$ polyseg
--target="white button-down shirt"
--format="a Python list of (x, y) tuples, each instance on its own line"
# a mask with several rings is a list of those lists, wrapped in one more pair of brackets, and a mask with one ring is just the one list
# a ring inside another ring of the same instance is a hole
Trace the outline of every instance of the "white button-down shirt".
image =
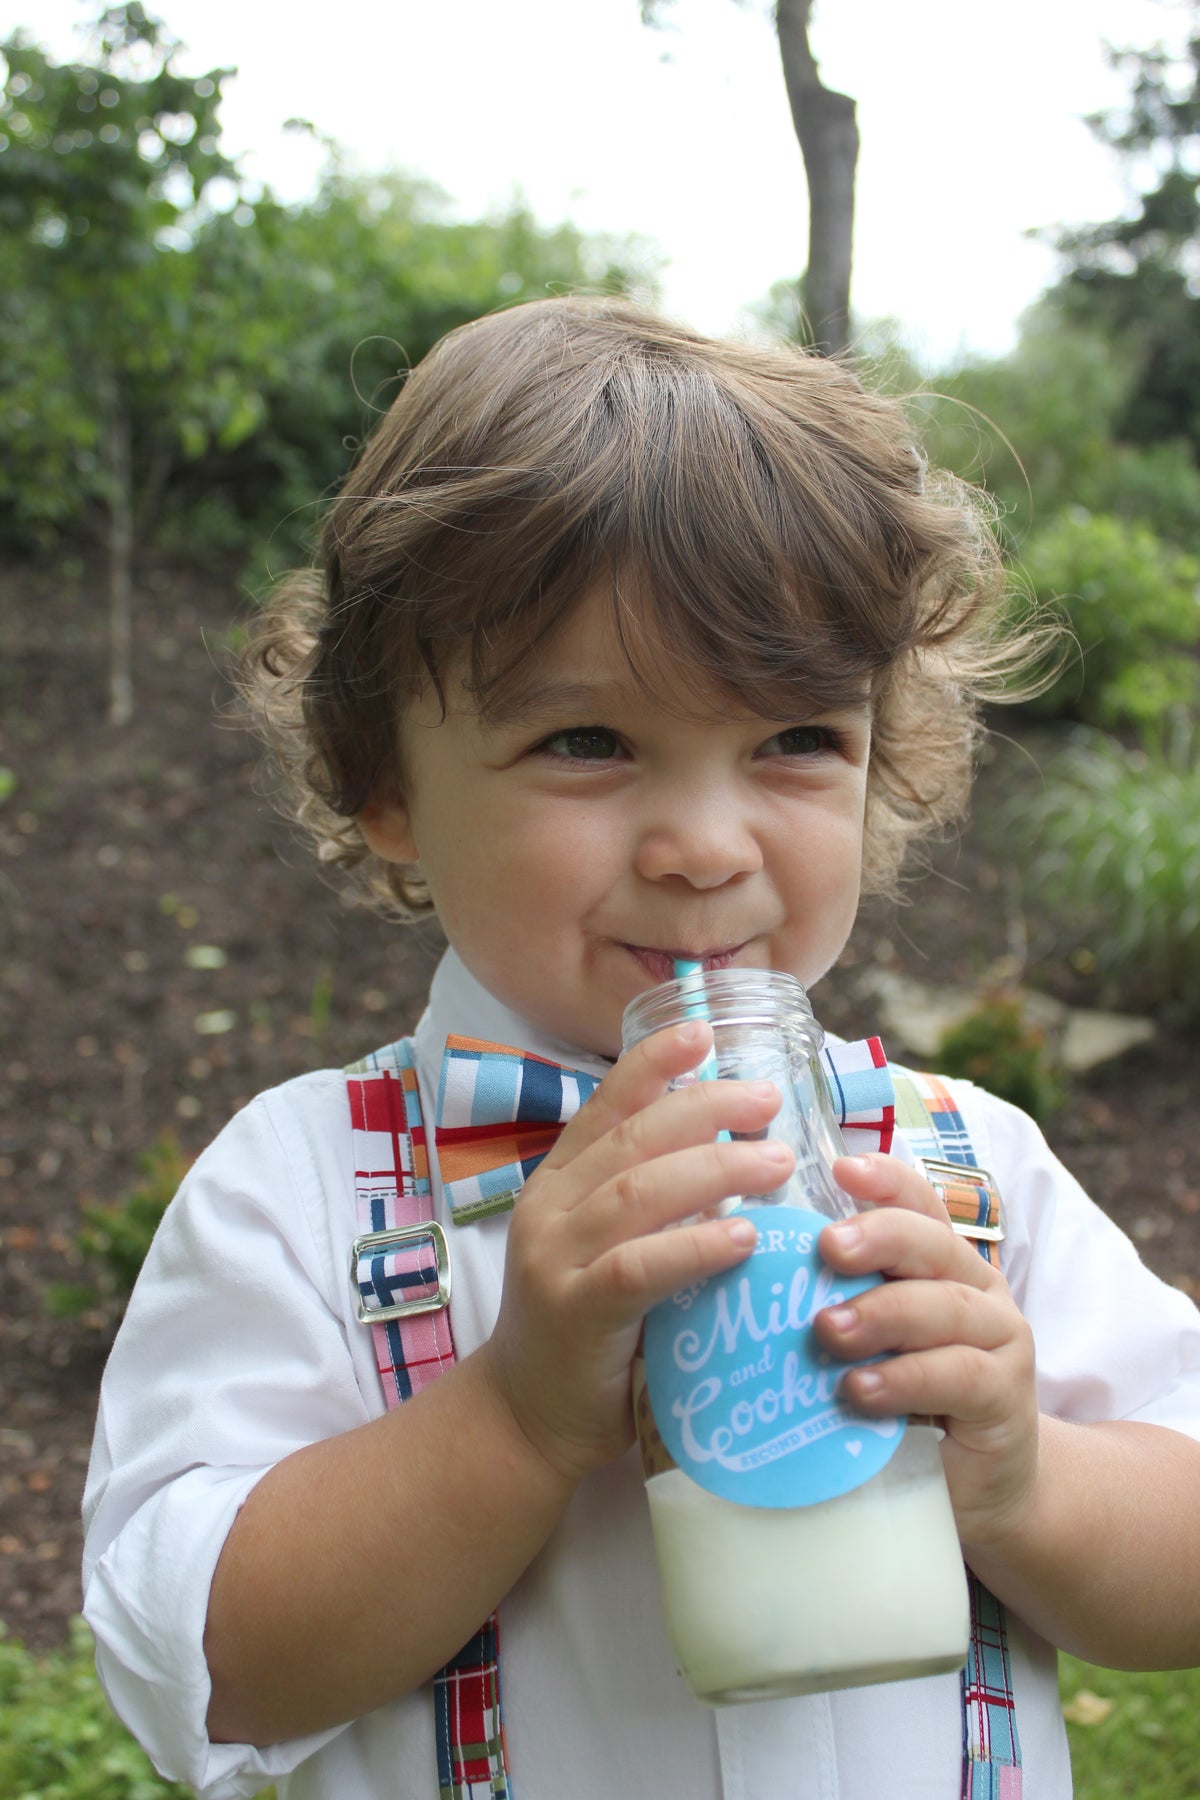
[[(343, 1074), (329, 1070), (296, 1079), (255, 1099), (196, 1162), (158, 1233), (106, 1370), (86, 1496), (85, 1613), (98, 1641), (98, 1670), (114, 1705), (165, 1774), (192, 1783), (203, 1800), (236, 1800), (275, 1780), (285, 1800), (436, 1800), (432, 1697), (427, 1687), (342, 1728), (268, 1748), (209, 1744), (204, 1728), (210, 1688), (201, 1644), (212, 1572), (237, 1509), (266, 1470), (292, 1450), (371, 1420), (385, 1409), (369, 1330), (356, 1322), (347, 1249), (356, 1232), (350, 1121)], [(552, 1537), (501, 1607), (503, 1690), (514, 1800), (958, 1800), (962, 1731), (957, 1675), (712, 1711), (693, 1701), (676, 1673), (662, 1620), (640, 1469), (633, 1451), (583, 1482)], [(1084, 1195), (1023, 1114), (965, 1086), (962, 1104), (981, 1160), (996, 1174), (1008, 1208), (1003, 1270), (1035, 1333), (1042, 1409), (1075, 1420), (1138, 1418), (1200, 1436), (1200, 1316), (1189, 1300), (1148, 1273), (1129, 1242)], [(604, 1067), (540, 1037), (484, 992), (452, 953), (440, 965), (415, 1041), (425, 1119), (432, 1122), (442, 1048), (450, 1032), (506, 1042), (601, 1073)], [(1030, 1800), (1065, 1800), (1072, 1788), (1052, 1648), (1009, 1619), (1018, 1723)], [(454, 1334), (463, 1357), (491, 1332), (500, 1302), (506, 1219), (451, 1230)], [(402, 1615), (404, 1597), (379, 1594), (379, 1606)], [(445, 1216), (431, 1152), (437, 1216)]]

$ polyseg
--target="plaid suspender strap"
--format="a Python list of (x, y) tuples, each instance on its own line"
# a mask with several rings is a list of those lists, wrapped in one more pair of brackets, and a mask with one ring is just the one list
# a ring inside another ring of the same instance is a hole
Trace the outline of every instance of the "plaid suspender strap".
[[(924, 1173), (946, 1203), (955, 1230), (974, 1240), (980, 1253), (998, 1267), (998, 1245), (1004, 1234), (1000, 1198), (991, 1176), (979, 1164), (957, 1104), (945, 1081), (935, 1075), (919, 1074), (892, 1065), (896, 1097), (896, 1122)], [(962, 1677), (964, 1733), (963, 1800), (1021, 1800), (1022, 1776), (1005, 1613), (1001, 1603), (970, 1574), (971, 1645)]]
[[(449, 1316), (449, 1261), (444, 1235), (433, 1216), (425, 1133), (410, 1040), (403, 1040), (346, 1071), (352, 1123), (358, 1231), (352, 1250), (351, 1280), (360, 1297), (359, 1320), (371, 1323), (380, 1375), (389, 1409), (400, 1404), (441, 1375), (456, 1360)], [(512, 1800), (501, 1711), (498, 1625), (494, 1614), (433, 1680), (439, 1800)]]

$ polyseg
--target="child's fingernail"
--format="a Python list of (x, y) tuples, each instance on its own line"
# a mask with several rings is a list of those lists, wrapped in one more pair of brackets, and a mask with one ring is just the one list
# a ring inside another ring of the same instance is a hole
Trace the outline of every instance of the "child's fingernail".
[(855, 1385), (859, 1395), (865, 1397), (878, 1393), (884, 1385), (884, 1376), (873, 1369), (857, 1370), (855, 1377)]
[(862, 1173), (871, 1168), (871, 1159), (863, 1155), (848, 1155), (838, 1160), (849, 1165), (853, 1169)]
[(849, 1306), (840, 1306), (828, 1309), (826, 1316), (838, 1332), (845, 1332), (851, 1330), (857, 1322), (857, 1314), (854, 1308)]
[(793, 1153), (788, 1146), (780, 1142), (772, 1140), (767, 1140), (758, 1145), (763, 1161), (773, 1166), (781, 1167), (790, 1164), (794, 1160)]
[(737, 1244), (747, 1244), (754, 1243), (757, 1239), (757, 1230), (753, 1222), (747, 1219), (734, 1217), (730, 1219), (727, 1225), (727, 1234), (732, 1241)]
[(851, 1220), (832, 1225), (828, 1229), (838, 1248), (845, 1250), (855, 1247), (862, 1239), (862, 1228), (856, 1221)]
[(779, 1090), (776, 1084), (769, 1080), (747, 1082), (747, 1088), (750, 1094), (759, 1098), (779, 1098)]

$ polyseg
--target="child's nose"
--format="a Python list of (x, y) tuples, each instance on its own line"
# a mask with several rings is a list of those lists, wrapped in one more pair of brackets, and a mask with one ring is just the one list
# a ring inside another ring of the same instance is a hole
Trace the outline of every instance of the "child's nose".
[(762, 849), (749, 819), (726, 788), (669, 795), (641, 831), (636, 861), (639, 874), (650, 880), (681, 879), (697, 889), (713, 888), (763, 867)]

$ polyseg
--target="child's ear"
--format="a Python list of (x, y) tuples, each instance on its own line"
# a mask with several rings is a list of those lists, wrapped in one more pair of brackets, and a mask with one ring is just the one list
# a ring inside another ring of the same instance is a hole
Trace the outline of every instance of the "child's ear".
[(357, 816), (357, 822), (370, 849), (383, 860), (394, 863), (417, 863), (419, 856), (411, 828), (409, 810), (402, 800), (385, 802), (369, 802)]

